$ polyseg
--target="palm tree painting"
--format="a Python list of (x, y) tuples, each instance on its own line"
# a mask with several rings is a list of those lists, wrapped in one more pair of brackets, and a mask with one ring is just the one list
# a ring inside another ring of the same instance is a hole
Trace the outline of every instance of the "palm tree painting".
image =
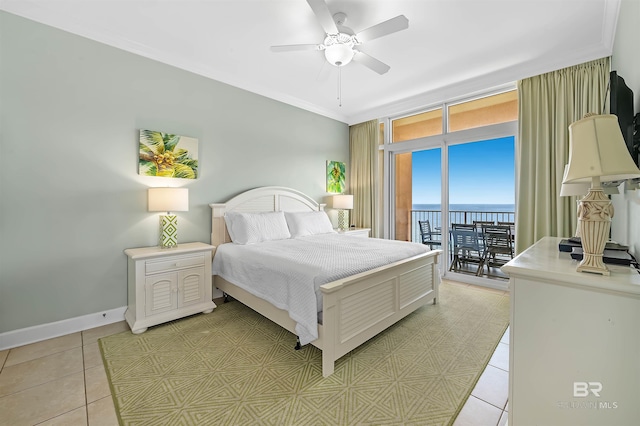
[(140, 130), (139, 149), (139, 175), (154, 176), (174, 178), (197, 179), (198, 160), (197, 158), (198, 148), (198, 140), (194, 138), (148, 130)]
[(345, 163), (336, 161), (327, 161), (327, 192), (332, 193), (343, 193), (345, 190), (345, 170), (346, 168)]

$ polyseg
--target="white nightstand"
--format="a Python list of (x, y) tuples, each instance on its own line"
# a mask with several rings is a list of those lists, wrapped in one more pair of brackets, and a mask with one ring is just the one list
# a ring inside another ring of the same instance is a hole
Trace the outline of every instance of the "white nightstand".
[(336, 230), (339, 234), (357, 236), (361, 237), (368, 238), (370, 233), (370, 228), (350, 228), (346, 230)]
[(180, 244), (176, 248), (164, 249), (157, 247), (133, 248), (124, 251), (128, 258), (128, 307), (125, 313), (125, 318), (134, 334), (143, 333), (148, 327), (194, 314), (199, 312), (210, 313), (216, 306), (212, 300), (212, 275), (211, 270), (212, 252), (215, 247), (207, 244), (197, 242)]

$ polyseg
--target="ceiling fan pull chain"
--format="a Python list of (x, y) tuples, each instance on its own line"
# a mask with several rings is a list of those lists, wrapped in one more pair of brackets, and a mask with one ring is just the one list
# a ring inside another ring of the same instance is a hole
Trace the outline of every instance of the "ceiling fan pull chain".
[(341, 100), (341, 67), (338, 67), (338, 95), (339, 107), (343, 106), (342, 105)]

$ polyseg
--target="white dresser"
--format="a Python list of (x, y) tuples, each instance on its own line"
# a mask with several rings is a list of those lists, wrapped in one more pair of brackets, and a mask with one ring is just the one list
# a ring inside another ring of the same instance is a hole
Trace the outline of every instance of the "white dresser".
[(144, 333), (148, 327), (201, 312), (210, 313), (216, 306), (212, 300), (212, 280), (211, 265), (213, 246), (196, 242), (180, 244), (176, 248), (165, 249), (157, 247), (126, 249), (125, 253), (128, 257), (128, 307), (125, 313), (125, 318), (134, 334)]
[(640, 424), (640, 274), (633, 268), (609, 265), (611, 276), (605, 276), (576, 272), (577, 261), (573, 261), (568, 253), (560, 253), (558, 249), (559, 238), (545, 237), (501, 268), (510, 276), (511, 317), (510, 330), (509, 426), (602, 425), (632, 426)]

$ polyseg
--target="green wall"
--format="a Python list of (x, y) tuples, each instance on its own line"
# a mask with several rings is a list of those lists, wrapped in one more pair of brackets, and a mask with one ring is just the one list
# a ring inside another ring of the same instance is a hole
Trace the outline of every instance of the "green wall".
[[(258, 186), (273, 185), (293, 187), (321, 200), (325, 194), (324, 168), (326, 160), (348, 161), (348, 128), (346, 124), (74, 35), (0, 11), (0, 333), (125, 306), (127, 301), (125, 248), (156, 245), (158, 236), (158, 214), (147, 212), (146, 187), (155, 186), (187, 186), (190, 191), (190, 211), (179, 213), (179, 241), (210, 241), (210, 202), (221, 202), (242, 191)], [(139, 176), (137, 172), (138, 129), (158, 130), (199, 138), (199, 179), (191, 181)]]

